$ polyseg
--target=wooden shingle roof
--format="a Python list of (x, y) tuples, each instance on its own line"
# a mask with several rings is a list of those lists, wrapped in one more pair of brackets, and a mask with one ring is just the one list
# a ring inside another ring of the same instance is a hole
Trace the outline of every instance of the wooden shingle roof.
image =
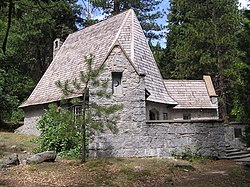
[[(216, 94), (214, 95), (210, 95), (209, 91), (214, 90), (212, 83), (211, 81), (209, 85), (208, 86), (204, 78), (204, 80), (164, 80), (167, 90), (169, 94), (174, 100), (178, 102), (178, 104), (173, 108), (178, 109), (215, 109), (218, 107), (217, 106), (211, 103), (210, 96), (216, 96)], [(208, 77), (211, 79), (208, 75), (203, 78)]]
[[(58, 79), (63, 82), (68, 79), (72, 80), (73, 79), (79, 77), (81, 71), (86, 71), (86, 64), (84, 64), (84, 57), (90, 54), (95, 56), (93, 64), (96, 67), (103, 63), (113, 46), (118, 43), (124, 50), (138, 72), (146, 74), (145, 79), (145, 85), (150, 95), (146, 100), (174, 105), (178, 104), (168, 95), (160, 73), (146, 40), (145, 36), (138, 20), (135, 15), (134, 11), (131, 9), (129, 10), (74, 33), (70, 34), (65, 41), (57, 54), (41, 79), (29, 97), (20, 107), (43, 104), (61, 100), (62, 94), (60, 90), (56, 87), (55, 83)], [(71, 95), (71, 97), (78, 97), (81, 95)]]

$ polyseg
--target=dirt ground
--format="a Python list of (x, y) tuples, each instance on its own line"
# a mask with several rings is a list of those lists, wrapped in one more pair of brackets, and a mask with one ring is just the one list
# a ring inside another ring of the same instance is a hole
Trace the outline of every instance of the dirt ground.
[[(233, 161), (220, 160), (218, 161), (206, 161), (206, 163), (193, 163), (194, 169), (174, 168), (170, 161), (153, 159), (95, 159), (83, 165), (79, 163), (79, 161), (60, 160), (53, 163), (44, 163), (36, 165), (21, 165), (10, 168), (0, 169), (0, 187), (7, 186), (12, 187), (16, 186), (39, 187), (47, 186), (51, 187), (74, 186), (80, 187), (81, 186), (198, 186), (205, 186), (224, 187), (237, 186), (239, 187), (250, 186), (250, 169), (244, 166), (237, 164)], [(140, 168), (139, 171), (135, 171), (134, 168)], [(152, 166), (155, 162), (156, 167)]]
[[(224, 160), (215, 160), (199, 159), (192, 162), (192, 167), (174, 167), (174, 160), (159, 158), (100, 158), (90, 159), (84, 164), (80, 164), (80, 160), (68, 160), (59, 158), (54, 163), (44, 163), (33, 165), (20, 165), (8, 168), (4, 168), (0, 169), (0, 187), (63, 187), (108, 186), (141, 187), (145, 186), (152, 187), (158, 186), (162, 187), (166, 186), (222, 187), (228, 187), (232, 186), (239, 187), (250, 187), (250, 168), (239, 164), (234, 161)], [(18, 135), (11, 133), (0, 132), (0, 159), (5, 157), (15, 152), (21, 157), (25, 157), (27, 153), (23, 154), (24, 151), (31, 152), (36, 145), (35, 141), (33, 141), (34, 137), (22, 135)], [(14, 144), (18, 149), (10, 149)]]

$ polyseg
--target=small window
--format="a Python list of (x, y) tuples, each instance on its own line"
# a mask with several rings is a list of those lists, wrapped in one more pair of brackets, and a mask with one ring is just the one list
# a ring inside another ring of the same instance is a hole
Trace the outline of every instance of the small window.
[(240, 128), (234, 128), (234, 132), (235, 138), (239, 138), (242, 137), (242, 129)]
[(157, 109), (151, 109), (153, 110), (149, 110), (149, 119), (152, 120), (159, 120), (159, 111), (155, 110)]
[(163, 113), (163, 120), (168, 120), (168, 113)]
[(122, 85), (121, 81), (122, 77), (122, 72), (112, 72), (112, 93), (115, 94), (122, 94)]
[(83, 113), (83, 107), (80, 105), (76, 105), (78, 106), (74, 106), (73, 110), (74, 108), (74, 112), (75, 116), (81, 116)]
[(183, 114), (183, 120), (191, 120), (191, 114), (190, 113), (188, 114)]
[(55, 43), (55, 48), (56, 50), (59, 46), (59, 41), (56, 40)]

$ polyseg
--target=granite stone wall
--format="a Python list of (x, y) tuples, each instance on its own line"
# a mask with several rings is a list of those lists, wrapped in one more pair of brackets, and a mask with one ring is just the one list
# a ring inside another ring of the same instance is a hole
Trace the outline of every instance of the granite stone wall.
[(226, 145), (231, 147), (232, 148), (245, 150), (246, 148), (246, 143), (242, 142), (242, 138), (240, 137), (235, 137), (235, 129), (241, 129), (242, 135), (243, 136), (245, 135), (245, 131), (246, 125), (242, 124), (235, 123), (231, 123), (233, 124), (225, 125), (224, 129), (225, 127), (225, 139)]
[(46, 105), (35, 105), (37, 106), (32, 106), (24, 108), (24, 117), (25, 115), (24, 121), (24, 125), (23, 125), (14, 131), (17, 133), (22, 134), (26, 134), (38, 136), (40, 135), (40, 131), (37, 128), (36, 123), (37, 125), (37, 121), (44, 113), (44, 109), (48, 106)]
[(146, 115), (145, 88), (144, 77), (140, 76), (119, 46), (117, 46), (112, 51), (106, 61), (104, 70), (100, 76), (100, 81), (109, 80), (107, 92), (112, 94), (112, 79), (111, 72), (122, 72), (122, 94), (114, 94), (109, 98), (99, 98), (94, 94), (97, 90), (94, 88), (90, 88), (90, 102), (96, 102), (104, 105), (119, 104), (124, 104), (124, 108), (118, 112), (120, 119), (117, 125), (119, 132), (114, 134), (107, 130), (103, 133), (96, 133), (91, 135), (90, 140), (89, 149), (91, 157), (99, 156), (114, 157), (166, 157), (171, 156), (172, 151), (182, 151), (188, 146), (196, 151), (199, 150), (202, 155), (220, 157), (224, 156), (225, 143), (224, 138), (224, 128), (222, 122), (215, 119), (211, 120), (187, 121), (154, 121), (146, 122)]
[(181, 121), (149, 122), (146, 123), (133, 132), (116, 135), (109, 134), (100, 136), (90, 145), (90, 156), (107, 156), (130, 157), (169, 157), (174, 153), (183, 152), (187, 147), (195, 153), (199, 153), (203, 156), (224, 157), (225, 153), (224, 127), (221, 121), (217, 120), (203, 121), (191, 121), (187, 122)]
[[(90, 156), (124, 156), (128, 155), (133, 156), (134, 146), (139, 143), (138, 134), (142, 126), (146, 120), (145, 88), (144, 77), (143, 75), (140, 75), (133, 65), (126, 56), (120, 47), (116, 46), (112, 51), (106, 61), (104, 69), (99, 78), (101, 82), (108, 80), (108, 89), (105, 91), (110, 94), (111, 94), (111, 98), (99, 97), (94, 94), (100, 88), (90, 88), (90, 93), (89, 102), (95, 102), (101, 105), (123, 104), (123, 109), (122, 109), (116, 113), (120, 118), (119, 122), (117, 123), (117, 127), (120, 131), (116, 134), (114, 134), (108, 130), (105, 131), (105, 133), (96, 133), (91, 136), (89, 148), (90, 148)], [(122, 72), (121, 85), (121, 93), (117, 94), (112, 92), (112, 72)]]

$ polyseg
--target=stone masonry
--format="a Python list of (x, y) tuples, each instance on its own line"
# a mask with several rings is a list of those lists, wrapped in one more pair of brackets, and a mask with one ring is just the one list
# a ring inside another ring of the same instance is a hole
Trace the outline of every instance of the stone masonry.
[(214, 119), (215, 120), (169, 121), (152, 121), (146, 122), (146, 109), (144, 80), (144, 76), (140, 76), (136, 71), (119, 46), (115, 46), (105, 63), (104, 70), (100, 77), (101, 81), (109, 80), (109, 88), (108, 92), (112, 93), (112, 89), (111, 72), (122, 72), (122, 94), (118, 95), (114, 95), (109, 99), (95, 97), (93, 94), (91, 97), (91, 92), (94, 93), (95, 91), (90, 89), (90, 102), (94, 101), (100, 104), (109, 105), (115, 103), (124, 103), (124, 108), (119, 113), (121, 119), (117, 125), (119, 129), (118, 134), (114, 134), (107, 130), (103, 133), (96, 134), (91, 136), (89, 148), (90, 156), (100, 156), (133, 157), (151, 157), (155, 156), (160, 157), (169, 157), (173, 151), (182, 151), (186, 147), (198, 150), (204, 156), (209, 156), (220, 157), (224, 156), (224, 150), (225, 146), (224, 139), (224, 128), (221, 121)]

